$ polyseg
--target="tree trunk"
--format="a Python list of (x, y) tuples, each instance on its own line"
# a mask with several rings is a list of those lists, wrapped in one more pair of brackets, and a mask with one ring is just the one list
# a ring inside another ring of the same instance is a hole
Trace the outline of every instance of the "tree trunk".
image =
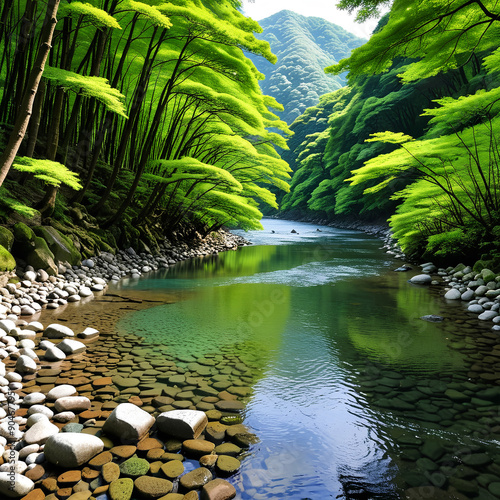
[(49, 0), (47, 5), (42, 42), (38, 52), (36, 60), (30, 73), (28, 88), (23, 97), (20, 109), (7, 145), (3, 153), (0, 158), (0, 186), (2, 185), (12, 165), (26, 132), (31, 116), (34, 101), (50, 49), (53, 35), (57, 21), (56, 16), (60, 0)]

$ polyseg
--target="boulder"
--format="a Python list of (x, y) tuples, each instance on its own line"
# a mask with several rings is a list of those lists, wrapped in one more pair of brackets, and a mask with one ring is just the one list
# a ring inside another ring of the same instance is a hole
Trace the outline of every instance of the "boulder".
[(174, 411), (165, 412), (159, 415), (156, 421), (158, 429), (164, 433), (182, 440), (191, 439), (196, 439), (203, 431), (208, 423), (207, 415), (204, 412), (196, 410), (172, 410)]
[(50, 275), (54, 275), (54, 276), (58, 274), (58, 269), (54, 261), (54, 254), (51, 252), (44, 239), (39, 237), (35, 237), (35, 248), (28, 254), (26, 258), (26, 262), (34, 268), (37, 269), (42, 269)]
[(16, 262), (14, 258), (10, 252), (2, 245), (0, 245), (0, 272), (10, 272), (16, 268)]
[(39, 226), (33, 228), (34, 232), (43, 239), (54, 256), (57, 262), (67, 262), (74, 266), (79, 263), (81, 259), (81, 254), (76, 248), (71, 239), (64, 235), (63, 235), (52, 226)]
[(105, 422), (103, 428), (103, 432), (118, 436), (124, 441), (138, 441), (146, 435), (155, 422), (155, 419), (150, 414), (131, 403), (122, 403), (115, 408)]
[(29, 253), (35, 248), (35, 239), (36, 235), (30, 227), (23, 223), (21, 222), (15, 224), (13, 228), (14, 238), (14, 242), (13, 247), (16, 254), (25, 259)]
[(0, 245), (4, 247), (9, 253), (12, 248), (14, 241), (14, 235), (10, 230), (3, 226), (0, 226)]
[(69, 327), (62, 325), (53, 323), (49, 325), (44, 332), (44, 336), (48, 338), (58, 339), (68, 337), (74, 337), (74, 332)]
[(49, 346), (45, 352), (44, 357), (44, 358), (49, 361), (60, 361), (65, 359), (66, 357), (65, 353), (55, 346), (50, 346), (50, 348)]
[(78, 433), (65, 432), (49, 437), (45, 444), (44, 453), (47, 460), (54, 465), (69, 468), (79, 467), (87, 462), (99, 453), (103, 451), (104, 445), (103, 441), (94, 435)]
[(20, 498), (29, 494), (34, 488), (34, 482), (25, 476), (16, 473), (13, 477), (10, 472), (0, 472), (0, 496), (3, 498)]

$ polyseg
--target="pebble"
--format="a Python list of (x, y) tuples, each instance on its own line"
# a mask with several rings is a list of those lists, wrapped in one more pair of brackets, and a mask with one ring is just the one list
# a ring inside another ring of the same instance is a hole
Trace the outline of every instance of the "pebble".
[(207, 468), (201, 467), (189, 472), (184, 475), (180, 478), (180, 483), (183, 488), (190, 490), (200, 489), (206, 484), (213, 479), (212, 471), (211, 473)]
[(223, 479), (217, 478), (205, 484), (202, 489), (200, 498), (203, 500), (230, 500), (236, 496), (236, 490), (233, 485)]

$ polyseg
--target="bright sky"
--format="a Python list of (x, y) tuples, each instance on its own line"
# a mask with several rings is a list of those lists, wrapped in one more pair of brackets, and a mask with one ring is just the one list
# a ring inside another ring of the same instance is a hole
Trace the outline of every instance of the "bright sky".
[(256, 0), (252, 3), (248, 0), (243, 0), (244, 14), (258, 21), (282, 10), (290, 10), (305, 16), (320, 17), (340, 26), (346, 30), (360, 37), (368, 39), (377, 24), (378, 20), (371, 20), (361, 24), (354, 22), (354, 14), (350, 15), (345, 11), (338, 11), (335, 6), (338, 0)]

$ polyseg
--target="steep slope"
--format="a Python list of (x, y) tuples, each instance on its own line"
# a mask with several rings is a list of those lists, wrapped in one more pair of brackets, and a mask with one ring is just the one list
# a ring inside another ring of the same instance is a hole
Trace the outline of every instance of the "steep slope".
[(253, 55), (249, 56), (257, 67), (267, 78), (260, 83), (263, 93), (274, 97), (286, 107), (280, 117), (290, 124), (309, 107), (318, 104), (320, 96), (338, 89), (345, 85), (345, 79), (341, 76), (326, 75), (324, 71), (325, 67), (349, 55), (351, 50), (361, 45), (366, 41), (321, 18), (304, 16), (285, 10), (258, 22), (263, 27), (263, 33), (256, 36), (269, 42), (273, 53), (277, 55), (279, 61), (274, 65), (264, 59)]

